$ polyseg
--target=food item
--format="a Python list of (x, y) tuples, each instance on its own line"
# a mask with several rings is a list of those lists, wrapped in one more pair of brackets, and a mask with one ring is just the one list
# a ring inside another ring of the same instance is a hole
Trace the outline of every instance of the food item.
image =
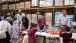
[(55, 34), (59, 35), (61, 31), (59, 30), (47, 30), (47, 33), (55, 35), (57, 35)]

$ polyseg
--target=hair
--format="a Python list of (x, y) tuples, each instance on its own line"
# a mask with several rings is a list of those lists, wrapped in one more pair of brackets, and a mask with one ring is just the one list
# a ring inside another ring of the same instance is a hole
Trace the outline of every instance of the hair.
[(31, 27), (36, 27), (36, 24), (32, 23), (31, 22)]
[(14, 16), (13, 21), (16, 21), (18, 19), (15, 17)]
[(68, 10), (64, 9), (61, 11), (66, 10), (66, 11)]
[(8, 19), (4, 19), (7, 21), (12, 25), (13, 23), (13, 21), (9, 21)]
[(3, 16), (1, 12), (0, 15), (1, 16)]
[(45, 16), (43, 13), (42, 16)]
[(69, 32), (70, 31), (70, 27), (66, 26), (65, 27), (65, 31)]
[(28, 18), (24, 17), (23, 16), (22, 21), (24, 20), (29, 23), (29, 22)]
[[(10, 14), (14, 13), (13, 14), (13, 16), (15, 16), (15, 12), (11, 12)], [(11, 14), (11, 16), (12, 16), (12, 15)]]

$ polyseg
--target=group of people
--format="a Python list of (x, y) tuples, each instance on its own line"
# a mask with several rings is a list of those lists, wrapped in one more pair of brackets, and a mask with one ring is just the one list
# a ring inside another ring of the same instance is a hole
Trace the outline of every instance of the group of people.
[[(15, 15), (12, 13), (8, 13), (6, 18), (2, 15), (0, 13), (0, 43), (11, 43), (9, 42), (14, 43), (19, 43), (19, 40), (18, 42), (19, 38), (19, 32), (23, 31), (27, 29), (28, 29), (29, 25), (29, 21), (28, 18), (26, 18), (25, 14), (21, 12), (23, 11), (19, 10), (18, 12), (19, 13)], [(31, 23), (30, 30), (28, 32), (29, 37), (30, 35), (29, 39), (29, 43), (35, 43), (35, 37), (35, 35), (34, 35), (37, 30), (36, 24), (35, 23)], [(38, 21), (39, 27), (41, 30), (44, 29), (46, 23), (44, 14), (42, 17), (44, 18), (40, 18)], [(31, 41), (32, 39), (30, 38), (34, 38), (33, 40), (34, 40), (34, 41)]]
[[(16, 43), (18, 43), (18, 39), (19, 39), (19, 32), (20, 30), (18, 29), (18, 26), (19, 24), (23, 24), (21, 25), (21, 29), (22, 27), (25, 27), (25, 29), (28, 29), (29, 26), (29, 22), (28, 19), (26, 18), (24, 13), (22, 13), (22, 11), (20, 10), (19, 10), (17, 15), (13, 15), (13, 13), (11, 14), (10, 13), (7, 14), (7, 17), (5, 19), (2, 14), (0, 14), (0, 43), (10, 43), (10, 41), (12, 41), (12, 43), (14, 43), (13, 41), (17, 41)], [(12, 15), (13, 15), (13, 16)]]
[[(15, 43), (18, 43), (19, 36), (19, 32), (27, 29), (28, 29), (29, 25), (29, 21), (27, 17), (26, 19), (24, 12), (23, 14), (21, 10), (19, 10), (18, 13), (19, 14), (17, 14), (13, 16), (12, 17), (9, 13), (8, 16), (6, 19), (3, 19), (2, 15), (0, 15), (0, 43), (10, 43), (10, 40), (13, 40), (13, 43), (14, 43), (15, 40)], [(65, 43), (69, 43), (70, 41), (71, 36), (72, 38), (72, 32), (70, 32), (70, 26), (69, 28), (70, 24), (70, 19), (68, 15), (67, 14), (66, 10), (62, 10), (62, 13), (63, 14), (59, 15), (57, 23), (58, 23), (58, 26), (59, 30), (63, 30), (62, 31), (60, 34), (61, 37), (63, 37), (63, 42)], [(35, 33), (37, 32), (37, 28), (35, 23), (31, 23), (31, 26), (28, 32), (29, 38), (28, 42), (31, 43), (35, 43)], [(45, 28), (46, 23), (45, 16), (46, 15), (42, 15), (42, 18), (39, 18), (38, 21), (38, 25), (40, 30), (46, 29)], [(22, 27), (23, 29), (24, 30), (20, 29), (22, 30), (19, 30), (18, 25), (20, 27), (19, 25), (21, 24), (21, 29)]]

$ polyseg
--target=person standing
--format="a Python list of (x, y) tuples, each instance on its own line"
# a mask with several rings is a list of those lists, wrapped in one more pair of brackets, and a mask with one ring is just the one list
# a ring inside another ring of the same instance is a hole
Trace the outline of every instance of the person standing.
[(36, 39), (35, 34), (37, 32), (36, 25), (37, 24), (31, 23), (31, 27), (29, 31), (28, 30), (28, 35), (29, 39), (28, 37), (28, 43), (36, 43)]
[(63, 43), (70, 43), (70, 40), (72, 36), (72, 32), (70, 31), (70, 27), (66, 26), (65, 27), (65, 32), (60, 32), (60, 37), (63, 37)]
[(25, 14), (21, 12), (23, 11), (19, 10), (17, 15), (14, 16), (16, 16), (19, 23), (21, 24), (23, 16), (24, 18), (25, 16)]
[(8, 21), (4, 20), (1, 20), (0, 23), (0, 43), (3, 43), (1, 42), (6, 43), (10, 43), (10, 37), (11, 29), (11, 25)]
[(19, 41), (19, 35), (18, 24), (17, 18), (14, 17), (14, 20), (11, 31), (11, 37), (10, 35), (11, 41), (13, 43), (18, 43)]
[(13, 24), (13, 18), (12, 18), (10, 13), (8, 13), (8, 17), (5, 19), (12, 24), (11, 25)]
[(24, 30), (28, 29), (29, 25), (29, 21), (28, 18), (24, 17), (22, 19), (22, 27), (25, 28)]
[(65, 26), (69, 26), (70, 28), (70, 18), (67, 14), (67, 11), (66, 10), (62, 10), (62, 14), (60, 15), (59, 15), (57, 23), (58, 23), (58, 29), (63, 30), (61, 31), (65, 31)]
[(42, 15), (42, 19), (41, 17), (38, 21), (39, 28), (40, 30), (44, 29), (46, 24), (45, 15)]
[(11, 12), (11, 16), (14, 20), (15, 14), (14, 12)]

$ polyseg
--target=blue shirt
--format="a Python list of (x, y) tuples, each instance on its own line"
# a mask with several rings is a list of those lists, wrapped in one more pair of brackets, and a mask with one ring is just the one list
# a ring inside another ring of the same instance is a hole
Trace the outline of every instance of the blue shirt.
[(44, 20), (42, 20), (42, 25), (44, 25)]

